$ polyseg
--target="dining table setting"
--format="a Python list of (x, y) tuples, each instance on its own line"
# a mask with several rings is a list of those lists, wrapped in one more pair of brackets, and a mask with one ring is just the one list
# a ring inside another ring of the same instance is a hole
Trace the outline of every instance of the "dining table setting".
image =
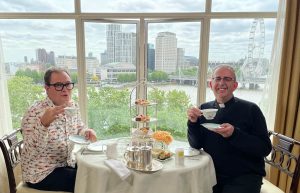
[(70, 136), (69, 140), (75, 144), (75, 154), (77, 165), (77, 173), (75, 187), (75, 193), (80, 193), (84, 192), (93, 193), (139, 193), (143, 192), (186, 193), (212, 193), (212, 188), (216, 183), (215, 169), (211, 157), (204, 151), (191, 148), (187, 141), (174, 141), (168, 146), (166, 150), (159, 151), (161, 156), (162, 151), (169, 156), (161, 158), (156, 155), (155, 146), (151, 140), (134, 141), (131, 137), (127, 137), (114, 139), (101, 140), (91, 143), (84, 138), (77, 136)]

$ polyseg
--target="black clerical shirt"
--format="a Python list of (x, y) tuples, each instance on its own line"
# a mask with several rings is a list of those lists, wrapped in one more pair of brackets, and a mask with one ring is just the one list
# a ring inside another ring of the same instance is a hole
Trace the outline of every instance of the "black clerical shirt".
[[(199, 109), (214, 108), (219, 108), (218, 112), (213, 120), (206, 120), (203, 116), (199, 117), (197, 122), (195, 123), (188, 121), (188, 140), (191, 146), (192, 147), (198, 149), (203, 148), (206, 152), (210, 154), (214, 162), (217, 177), (224, 176), (225, 178), (235, 177), (247, 174), (255, 174), (265, 176), (264, 161), (263, 157), (269, 154), (271, 150), (271, 142), (268, 136), (266, 121), (261, 111), (257, 105), (251, 102), (234, 97), (224, 104), (219, 104), (215, 101), (208, 102), (201, 105)], [(228, 123), (234, 126), (234, 131), (231, 137), (225, 138), (221, 136), (221, 135), (207, 129), (201, 125), (203, 123), (216, 123), (220, 124), (224, 123)]]

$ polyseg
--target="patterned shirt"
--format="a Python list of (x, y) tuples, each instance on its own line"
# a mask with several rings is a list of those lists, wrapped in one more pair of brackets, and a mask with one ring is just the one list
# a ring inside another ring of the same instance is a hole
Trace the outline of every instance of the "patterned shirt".
[[(83, 135), (85, 130), (78, 110), (75, 116), (70, 117), (65, 114), (59, 114), (57, 119), (52, 122), (49, 127), (44, 127), (41, 123), (40, 119), (47, 108), (55, 106), (51, 100), (47, 97), (45, 100), (37, 102), (31, 106), (24, 116), (22, 122), (22, 133), (24, 141), (24, 146), (22, 152), (22, 158), (21, 160), (23, 180), (26, 182), (37, 183), (44, 179), (48, 175), (57, 167), (71, 166), (75, 166), (75, 161), (72, 156), (73, 144), (68, 139), (69, 135), (78, 134)], [(73, 108), (79, 106), (76, 104), (72, 103)]]

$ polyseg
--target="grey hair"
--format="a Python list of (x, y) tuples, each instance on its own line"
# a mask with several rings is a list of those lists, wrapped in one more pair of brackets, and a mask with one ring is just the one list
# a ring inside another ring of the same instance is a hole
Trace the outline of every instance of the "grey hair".
[(44, 75), (44, 83), (45, 85), (49, 85), (51, 80), (50, 81), (52, 73), (59, 73), (63, 72), (67, 73), (69, 77), (70, 77), (70, 76), (69, 72), (65, 69), (60, 67), (51, 67), (47, 69)]
[(213, 70), (212, 77), (212, 79), (214, 75), (216, 70), (220, 69), (221, 68), (225, 68), (231, 71), (233, 75), (234, 80), (236, 80), (236, 74), (234, 68), (230, 66), (225, 64), (223, 64), (216, 66)]

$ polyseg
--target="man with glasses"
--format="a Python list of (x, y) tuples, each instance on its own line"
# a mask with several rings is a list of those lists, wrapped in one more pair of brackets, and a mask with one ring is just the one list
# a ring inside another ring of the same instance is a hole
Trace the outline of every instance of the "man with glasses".
[[(262, 177), (266, 175), (264, 167), (264, 157), (270, 153), (271, 149), (271, 143), (268, 135), (266, 122), (264, 116), (258, 106), (251, 102), (234, 97), (233, 92), (237, 89), (238, 85), (234, 69), (226, 65), (219, 65), (214, 70), (209, 85), (215, 96), (215, 100), (201, 104), (199, 108), (195, 107), (190, 108), (187, 112), (188, 118), (188, 140), (191, 147), (198, 149), (203, 148), (206, 152), (210, 154), (214, 162), (217, 180), (217, 184), (213, 188), (213, 193), (260, 193), (262, 181)], [(216, 116), (211, 120), (207, 120), (202, 114), (201, 109), (207, 109), (214, 108), (218, 109)], [(200, 125), (206, 123), (215, 123), (217, 127), (208, 129), (202, 125)]]
[(94, 131), (85, 127), (80, 117), (79, 110), (77, 110), (76, 115), (71, 117), (65, 113), (66, 106), (78, 109), (78, 105), (71, 99), (72, 91), (74, 85), (69, 74), (65, 69), (54, 67), (47, 70), (44, 76), (45, 88), (47, 96), (44, 100), (37, 102), (31, 106), (22, 119), (22, 132), (24, 140), (24, 145), (22, 153), (22, 172), (23, 180), (31, 187), (36, 189), (52, 191), (63, 191), (74, 192), (76, 173), (75, 161), (72, 155), (73, 145), (68, 138), (71, 135), (80, 135), (85, 136), (86, 140), (96, 141), (96, 135)]

